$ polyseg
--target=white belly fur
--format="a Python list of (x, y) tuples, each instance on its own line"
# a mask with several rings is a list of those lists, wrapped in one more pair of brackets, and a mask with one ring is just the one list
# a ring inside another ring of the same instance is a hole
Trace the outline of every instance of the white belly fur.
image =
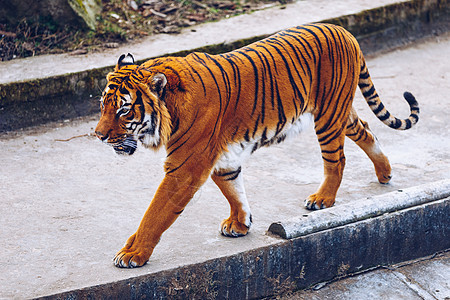
[[(219, 158), (215, 165), (214, 170), (234, 170), (238, 169), (247, 158), (253, 153), (255, 145), (260, 142), (262, 136), (256, 136), (249, 141), (243, 141), (239, 143), (235, 143), (227, 145), (227, 151), (222, 154)], [(294, 123), (287, 123), (282, 130), (277, 136), (286, 136), (286, 138), (290, 138), (297, 135), (306, 129), (310, 127), (313, 122), (313, 115), (310, 113), (305, 113), (298, 118)], [(271, 140), (275, 134), (275, 130), (267, 132), (267, 140)]]

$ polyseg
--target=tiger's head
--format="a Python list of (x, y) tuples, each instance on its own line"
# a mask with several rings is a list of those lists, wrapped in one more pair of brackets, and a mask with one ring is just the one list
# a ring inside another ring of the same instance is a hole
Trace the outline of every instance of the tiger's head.
[(171, 129), (170, 116), (163, 99), (167, 80), (164, 74), (154, 72), (136, 64), (132, 55), (128, 54), (120, 57), (114, 71), (107, 75), (107, 84), (101, 98), (101, 117), (94, 132), (100, 140), (112, 146), (117, 154), (134, 154), (139, 140), (145, 147), (156, 149), (165, 144), (168, 139)]

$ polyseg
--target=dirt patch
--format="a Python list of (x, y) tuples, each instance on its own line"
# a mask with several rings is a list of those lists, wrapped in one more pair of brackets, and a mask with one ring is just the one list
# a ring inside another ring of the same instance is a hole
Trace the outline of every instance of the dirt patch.
[(240, 14), (247, 13), (276, 5), (284, 4), (293, 0), (208, 0), (204, 1), (200, 0), (102, 0), (103, 9), (98, 18), (98, 23), (95, 31), (85, 31), (68, 26), (62, 27), (49, 20), (42, 19), (37, 22), (31, 22), (25, 19), (21, 20), (18, 25), (12, 26), (5, 24), (0, 24), (0, 57), (2, 61), (17, 58), (54, 53), (71, 52), (75, 55), (82, 54), (107, 48), (114, 48), (125, 42), (138, 39), (141, 37), (158, 33), (176, 34), (180, 32), (182, 28), (206, 22), (214, 21)]

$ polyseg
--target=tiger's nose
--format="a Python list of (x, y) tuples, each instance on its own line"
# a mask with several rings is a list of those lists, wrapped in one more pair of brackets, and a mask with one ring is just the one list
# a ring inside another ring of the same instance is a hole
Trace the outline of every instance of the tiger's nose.
[(103, 141), (103, 142), (107, 140), (109, 136), (107, 135), (109, 134), (103, 134), (103, 133), (99, 131), (95, 131), (96, 136), (102, 141)]

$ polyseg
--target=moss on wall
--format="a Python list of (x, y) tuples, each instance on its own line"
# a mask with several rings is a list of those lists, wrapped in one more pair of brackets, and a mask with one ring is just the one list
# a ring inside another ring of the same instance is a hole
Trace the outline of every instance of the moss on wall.
[(86, 23), (91, 30), (95, 30), (96, 26), (96, 15), (100, 13), (101, 9), (101, 1), (97, 0), (67, 0), (72, 9), (76, 12), (76, 14), (82, 18)]

